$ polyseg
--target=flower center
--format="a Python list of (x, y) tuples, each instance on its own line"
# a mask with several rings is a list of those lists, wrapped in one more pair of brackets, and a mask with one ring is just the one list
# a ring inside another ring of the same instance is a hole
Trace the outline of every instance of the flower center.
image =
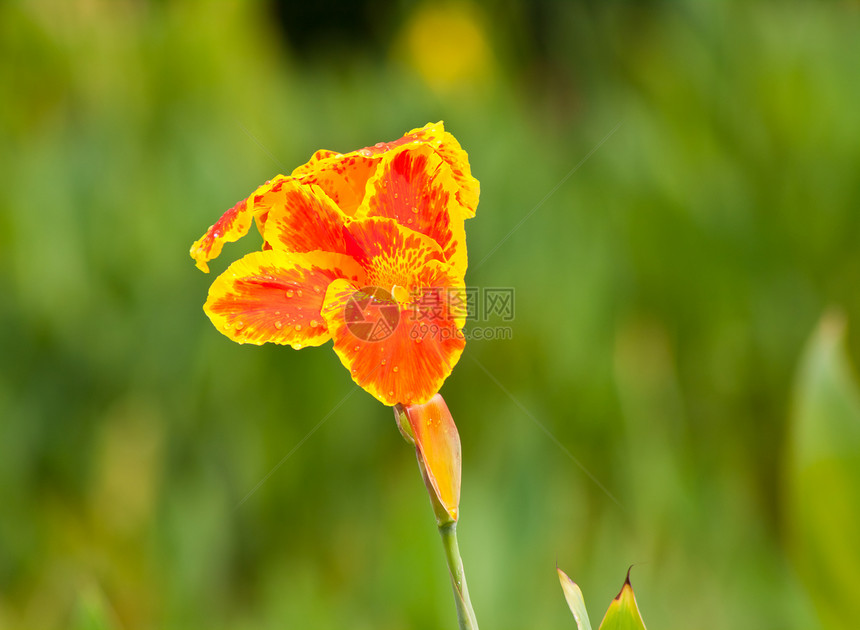
[(406, 287), (399, 285), (393, 285), (390, 291), (393, 299), (401, 306), (408, 303), (410, 300), (410, 295), (408, 290)]

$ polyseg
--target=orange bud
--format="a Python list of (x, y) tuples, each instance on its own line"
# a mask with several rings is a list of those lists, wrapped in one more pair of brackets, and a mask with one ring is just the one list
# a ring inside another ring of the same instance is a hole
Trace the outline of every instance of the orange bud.
[(449, 410), (442, 397), (437, 393), (427, 403), (405, 406), (405, 410), (414, 440), (418, 459), (434, 508), (438, 523), (457, 522), (461, 483), (461, 444), (456, 426)]

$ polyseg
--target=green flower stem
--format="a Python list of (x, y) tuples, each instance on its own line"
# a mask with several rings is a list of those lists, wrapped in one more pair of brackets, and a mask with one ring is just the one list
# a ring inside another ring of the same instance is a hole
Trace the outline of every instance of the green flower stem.
[(462, 561), (459, 550), (456, 531), (456, 522), (452, 521), (439, 525), (439, 531), (442, 539), (454, 593), (460, 630), (478, 630), (478, 624), (471, 604)]

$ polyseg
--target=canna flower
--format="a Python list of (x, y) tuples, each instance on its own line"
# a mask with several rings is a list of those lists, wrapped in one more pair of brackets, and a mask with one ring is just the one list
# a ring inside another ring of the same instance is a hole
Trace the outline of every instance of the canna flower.
[(401, 139), (346, 154), (321, 150), (289, 176), (277, 176), (224, 214), (191, 249), (191, 255), (205, 272), (224, 244), (246, 235), (253, 218), (263, 239), (263, 247), (233, 263), (212, 283), (204, 310), (218, 330), (238, 343), (277, 343), (299, 348), (322, 345), (332, 338), (335, 351), (355, 382), (386, 405), (424, 403), (436, 394), (460, 357), (465, 343), (461, 330), (465, 320), (464, 277), (467, 265), (464, 220), (474, 215), (480, 188), (470, 172), (467, 155), (440, 123), (411, 131)]

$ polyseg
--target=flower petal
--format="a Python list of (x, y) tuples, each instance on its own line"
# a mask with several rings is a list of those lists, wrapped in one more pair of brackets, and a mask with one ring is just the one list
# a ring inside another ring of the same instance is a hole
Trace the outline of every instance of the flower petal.
[(468, 157), (452, 134), (445, 131), (443, 123), (439, 122), (414, 129), (398, 139), (390, 142), (383, 142), (344, 154), (328, 150), (318, 150), (307, 163), (296, 168), (291, 177), (320, 186), (342, 211), (349, 216), (354, 215), (365, 194), (367, 181), (372, 176), (379, 161), (388, 152), (409, 145), (414, 146), (428, 145), (452, 168), (452, 176), (458, 187), (456, 195), (464, 210), (466, 218), (474, 216), (479, 196), (479, 183), (471, 174)]
[(279, 186), (277, 191), (272, 191), (265, 196), (269, 207), (263, 233), (265, 242), (277, 249), (294, 252), (306, 252), (318, 250), (336, 253), (347, 253), (344, 226), (350, 220), (318, 186), (306, 184), (291, 179)]
[(204, 272), (209, 273), (208, 262), (219, 255), (225, 242), (233, 242), (246, 235), (250, 227), (253, 214), (247, 205), (246, 200), (242, 200), (225, 212), (219, 220), (208, 229), (206, 233), (191, 246), (190, 255), (196, 262), (196, 266)]
[(294, 177), (299, 177), (306, 175), (315, 171), (321, 161), (336, 157), (342, 157), (342, 154), (336, 151), (322, 149), (316, 151), (312, 156), (309, 161), (293, 170), (292, 175)]
[(190, 255), (196, 260), (196, 266), (205, 272), (209, 272), (208, 262), (218, 257), (222, 250), (224, 243), (237, 241), (248, 233), (252, 218), (255, 219), (259, 232), (263, 234), (265, 222), (272, 205), (277, 199), (277, 193), (284, 183), (292, 179), (281, 174), (257, 188), (247, 199), (241, 201), (225, 212), (219, 220), (209, 228), (203, 236), (191, 246)]
[(279, 193), (284, 185), (293, 180), (291, 176), (278, 175), (257, 188), (248, 198), (248, 206), (254, 216), (258, 230), (263, 236), (269, 212), (281, 202), (282, 197)]
[(300, 167), (293, 172), (305, 173), (301, 175), (301, 182), (318, 185), (346, 215), (350, 216), (354, 214), (364, 196), (367, 181), (373, 173), (378, 160), (361, 155), (355, 152), (346, 155), (336, 154), (326, 159), (319, 160)]
[(478, 203), (480, 191), (480, 183), (472, 176), (467, 154), (453, 135), (445, 131), (443, 121), (434, 124), (430, 123), (421, 128), (415, 129), (407, 133), (404, 138), (409, 137), (418, 142), (423, 142), (432, 146), (439, 156), (451, 167), (453, 176), (459, 187), (457, 197), (466, 212), (466, 218), (474, 217)]
[(459, 185), (454, 181), (452, 170), (429, 145), (418, 145), (388, 152), (368, 186), (368, 196), (356, 215), (371, 217), (379, 216), (395, 219), (399, 224), (428, 236), (439, 244), (447, 261), (462, 275), (466, 273), (467, 259), (464, 223), (465, 212), (456, 197)]
[[(386, 405), (424, 403), (437, 393), (459, 359), (466, 343), (447, 301), (448, 286), (460, 291), (453, 273), (441, 262), (432, 259), (417, 276), (423, 287), (415, 292), (412, 302), (400, 304), (384, 290), (372, 287), (360, 289), (354, 282), (336, 280), (329, 286), (322, 311), (334, 343), (334, 349), (344, 366), (349, 369), (354, 381)], [(356, 326), (357, 312), (361, 318), (362, 327)], [(391, 314), (392, 305), (396, 305), (395, 316)]]
[(260, 345), (266, 343), (288, 344), (297, 349), (306, 346), (319, 346), (330, 338), (325, 321), (320, 312), (327, 288), (332, 281), (344, 278), (357, 282), (363, 278), (364, 271), (349, 257), (325, 252), (289, 253), (276, 250), (250, 253), (234, 263), (212, 283), (204, 309), (217, 329), (236, 342)]

